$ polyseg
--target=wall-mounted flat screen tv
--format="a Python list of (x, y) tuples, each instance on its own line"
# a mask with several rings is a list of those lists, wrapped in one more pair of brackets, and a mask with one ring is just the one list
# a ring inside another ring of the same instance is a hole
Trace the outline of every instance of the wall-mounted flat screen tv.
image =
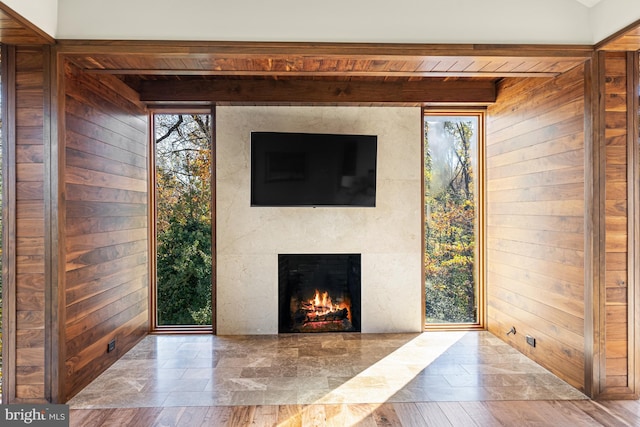
[(251, 206), (342, 206), (375, 207), (376, 199), (376, 179), (377, 135), (357, 135), (335, 134), (268, 132), (251, 132)]

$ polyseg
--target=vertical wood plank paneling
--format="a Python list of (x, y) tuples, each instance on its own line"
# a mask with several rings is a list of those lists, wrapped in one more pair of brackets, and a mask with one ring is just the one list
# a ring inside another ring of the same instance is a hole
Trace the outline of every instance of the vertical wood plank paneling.
[(604, 112), (605, 118), (604, 143), (605, 169), (604, 173), (605, 189), (604, 228), (605, 250), (604, 258), (605, 326), (604, 370), (601, 385), (601, 394), (624, 392), (628, 385), (628, 288), (628, 248), (627, 171), (628, 129), (627, 62), (626, 53), (606, 53), (604, 72), (605, 80), (603, 89), (604, 97)]
[(629, 119), (630, 125), (628, 169), (629, 185), (629, 196), (628, 210), (630, 214), (629, 221), (629, 281), (628, 285), (629, 319), (630, 326), (629, 331), (629, 386), (633, 388), (633, 398), (637, 400), (640, 396), (640, 288), (640, 251), (638, 246), (640, 242), (640, 216), (638, 212), (640, 205), (640, 51), (627, 52), (629, 79)]
[(602, 337), (599, 352), (600, 364), (598, 397), (605, 399), (637, 399), (639, 381), (637, 340), (638, 296), (637, 289), (638, 274), (636, 249), (638, 230), (637, 214), (632, 217), (631, 213), (636, 211), (637, 202), (638, 168), (637, 161), (638, 145), (638, 82), (640, 78), (637, 52), (598, 52), (601, 74), (599, 89), (602, 101), (596, 114), (601, 122), (601, 147), (602, 159), (599, 179), (602, 184), (600, 190), (602, 199), (600, 216), (601, 254), (599, 258), (601, 274), (599, 278), (602, 301), (599, 305), (602, 315), (601, 325)]
[[(63, 180), (64, 190), (64, 209), (65, 313), (64, 338), (65, 352), (64, 399), (69, 399), (133, 346), (149, 329), (148, 297), (147, 164), (147, 143), (148, 121), (145, 109), (137, 100), (137, 95), (113, 76), (86, 75), (70, 64), (65, 64), (65, 136)], [(108, 342), (116, 339), (116, 351), (107, 352)]]
[[(572, 385), (583, 390), (585, 385), (584, 322), (585, 220), (584, 67), (578, 67), (553, 79), (507, 79), (499, 85), (497, 102), (487, 110), (487, 167), (488, 329)], [(528, 346), (524, 335), (532, 335), (536, 340), (536, 347)], [(511, 326), (515, 326), (518, 334), (506, 336)]]
[(15, 120), (9, 118), (14, 117), (15, 101), (15, 47), (11, 46), (1, 45), (2, 99), (2, 130), (4, 138), (2, 149), (3, 158), (2, 167), (3, 180), (2, 185), (3, 196), (2, 211), (3, 218), (2, 253), (2, 278), (3, 282), (2, 293), (2, 307), (3, 337), (2, 358), (4, 366), (2, 382), (3, 388), (3, 403), (15, 401), (15, 385), (16, 371), (5, 367), (15, 366), (16, 332), (15, 322), (16, 284), (15, 251), (11, 250), (16, 244), (16, 213), (15, 194), (16, 186), (15, 177), (16, 143)]
[(65, 317), (64, 294), (64, 278), (61, 272), (64, 271), (63, 254), (65, 237), (62, 233), (64, 221), (64, 212), (61, 208), (63, 201), (63, 183), (61, 169), (64, 164), (64, 152), (61, 137), (64, 133), (65, 124), (64, 119), (64, 74), (61, 60), (54, 49), (50, 62), (50, 111), (48, 119), (49, 123), (48, 127), (50, 144), (45, 149), (45, 158), (50, 159), (45, 164), (45, 175), (49, 179), (45, 184), (45, 199), (48, 203), (45, 224), (48, 252), (46, 273), (48, 274), (50, 285), (46, 294), (48, 315), (47, 321), (49, 334), (47, 345), (47, 355), (50, 360), (48, 364), (47, 380), (51, 382), (50, 398), (51, 402), (62, 403), (64, 395), (63, 382), (65, 369), (64, 326)]
[(48, 58), (45, 47), (15, 47), (15, 226), (15, 332), (16, 336), (15, 369), (15, 402), (46, 402), (45, 359), (45, 295), (44, 184), (44, 121), (46, 102), (46, 62)]
[(589, 194), (590, 198), (587, 208), (591, 208), (590, 222), (588, 217), (589, 230), (586, 247), (592, 251), (590, 265), (593, 269), (593, 273), (585, 293), (590, 308), (585, 328), (587, 334), (586, 349), (589, 353), (587, 357), (591, 359), (588, 367), (590, 384), (588, 390), (590, 396), (595, 397), (600, 394), (606, 366), (606, 360), (604, 352), (606, 341), (606, 316), (604, 305), (606, 297), (603, 285), (605, 281), (605, 273), (604, 262), (606, 245), (604, 237), (605, 223), (605, 188), (606, 180), (602, 178), (606, 171), (605, 132), (604, 98), (601, 94), (605, 83), (605, 54), (598, 52), (593, 55), (590, 79), (586, 82), (590, 83), (590, 115), (593, 120), (590, 134), (592, 138), (590, 142), (592, 156), (591, 160), (593, 169), (590, 175), (593, 184)]

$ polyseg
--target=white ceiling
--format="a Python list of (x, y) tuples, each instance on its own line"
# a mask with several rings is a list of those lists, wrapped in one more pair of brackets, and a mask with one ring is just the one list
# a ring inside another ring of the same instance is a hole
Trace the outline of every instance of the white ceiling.
[(640, 20), (640, 0), (489, 0), (485, 2), (474, 0), (428, 0), (395, 0), (392, 5), (387, 0), (326, 0), (322, 2), (308, 2), (304, 9), (300, 9), (299, 0), (274, 0), (267, 2), (256, 0), (180, 0), (181, 8), (185, 13), (176, 14), (171, 1), (142, 0), (0, 0), (5, 4), (53, 37), (59, 39), (197, 40), (353, 42), (420, 43), (593, 44)]
[(575, 0), (577, 1), (580, 3), (581, 3), (588, 7), (591, 7), (595, 5), (601, 1), (602, 0)]

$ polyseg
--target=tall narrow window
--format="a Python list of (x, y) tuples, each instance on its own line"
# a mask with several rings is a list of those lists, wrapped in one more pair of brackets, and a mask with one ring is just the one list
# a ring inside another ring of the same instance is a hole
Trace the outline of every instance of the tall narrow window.
[(211, 114), (155, 114), (154, 119), (155, 150), (156, 264), (156, 291), (155, 295), (156, 319), (155, 324), (157, 328), (177, 326), (212, 327), (212, 212), (211, 208), (212, 126)]
[(469, 113), (444, 114), (427, 112), (424, 118), (424, 255), (425, 322), (427, 326), (442, 324), (450, 326), (454, 324), (479, 326), (482, 322), (481, 264), (482, 173), (481, 150), (483, 115), (477, 112)]

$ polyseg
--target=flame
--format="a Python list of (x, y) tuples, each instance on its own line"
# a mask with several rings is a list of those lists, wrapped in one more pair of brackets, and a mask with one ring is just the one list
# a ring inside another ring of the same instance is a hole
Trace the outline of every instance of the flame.
[(347, 315), (350, 321), (351, 319), (351, 311), (348, 302), (343, 302), (336, 304), (334, 304), (328, 292), (321, 292), (316, 289), (313, 297), (308, 302), (308, 306), (311, 306), (312, 313), (309, 313), (309, 317), (312, 318), (324, 315), (341, 310), (345, 308), (347, 309)]
[(323, 292), (322, 294), (317, 290), (315, 290), (315, 294), (313, 300), (312, 298), (312, 303), (316, 309), (316, 314), (324, 314), (338, 309), (338, 306), (334, 306), (330, 296), (329, 296), (328, 292)]

